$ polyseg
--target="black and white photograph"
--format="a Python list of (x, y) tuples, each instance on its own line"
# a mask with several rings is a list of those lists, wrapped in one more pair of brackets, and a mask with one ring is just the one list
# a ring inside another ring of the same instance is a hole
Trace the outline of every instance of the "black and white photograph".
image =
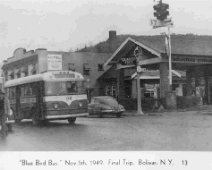
[[(23, 169), (51, 169), (51, 168), (75, 170), (94, 169), (161, 169), (165, 168), (178, 169), (212, 168), (212, 100), (212, 1), (207, 0), (44, 0), (0, 0), (0, 169), (7, 170), (12, 168)], [(199, 158), (205, 158), (204, 163)]]

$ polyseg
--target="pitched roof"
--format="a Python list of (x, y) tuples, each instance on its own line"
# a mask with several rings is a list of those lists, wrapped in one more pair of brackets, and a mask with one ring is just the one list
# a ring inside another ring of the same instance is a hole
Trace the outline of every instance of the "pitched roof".
[[(171, 37), (172, 53), (174, 54), (189, 55), (207, 55), (212, 56), (212, 36), (205, 35), (201, 35), (185, 34), (186, 35), (180, 34), (172, 34)], [(87, 51), (95, 52), (114, 53), (117, 49), (128, 37), (130, 37), (135, 40), (156, 51), (161, 53), (165, 53), (165, 39), (163, 35), (144, 36), (144, 35), (139, 36), (133, 35), (118, 35), (114, 41), (107, 40), (103, 42), (101, 42), (94, 46), (85, 48), (84, 50)]]
[[(203, 55), (201, 56), (207, 55), (212, 56), (212, 36), (207, 36), (189, 35), (171, 35), (171, 44), (172, 54), (191, 55)], [(162, 36), (142, 36), (140, 37), (134, 37), (134, 39), (144, 44), (157, 51), (161, 53), (165, 53), (165, 38)]]

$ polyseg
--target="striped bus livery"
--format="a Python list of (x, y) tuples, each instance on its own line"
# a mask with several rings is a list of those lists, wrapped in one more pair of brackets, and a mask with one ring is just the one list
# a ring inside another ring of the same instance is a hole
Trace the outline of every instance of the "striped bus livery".
[(5, 85), (6, 92), (9, 98), (10, 104), (14, 114), (15, 121), (19, 122), (24, 119), (32, 119), (33, 124), (39, 124), (45, 121), (52, 120), (67, 119), (69, 123), (74, 123), (77, 117), (86, 116), (88, 115), (87, 107), (88, 103), (86, 92), (84, 85), (84, 77), (80, 73), (69, 71), (52, 71), (40, 74), (32, 75), (7, 81)]

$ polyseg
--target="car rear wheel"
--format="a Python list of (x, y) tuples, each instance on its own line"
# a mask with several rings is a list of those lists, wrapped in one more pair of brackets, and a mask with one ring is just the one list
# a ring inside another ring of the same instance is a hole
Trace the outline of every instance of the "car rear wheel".
[(122, 114), (121, 112), (119, 113), (117, 113), (116, 116), (118, 118), (120, 118)]
[(42, 120), (41, 123), (41, 124), (45, 126), (46, 125), (47, 125), (49, 121), (45, 119), (46, 120)]
[(15, 123), (20, 123), (22, 119), (18, 116), (18, 114), (13, 112), (14, 114), (14, 119)]
[(76, 120), (76, 117), (72, 118), (68, 118), (69, 125), (70, 124), (74, 124)]

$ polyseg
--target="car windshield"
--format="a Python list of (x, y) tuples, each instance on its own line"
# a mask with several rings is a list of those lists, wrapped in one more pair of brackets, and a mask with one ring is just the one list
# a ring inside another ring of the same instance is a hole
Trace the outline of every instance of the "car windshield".
[(82, 81), (65, 81), (63, 82), (45, 82), (45, 94), (48, 95), (58, 95), (75, 94), (85, 94), (86, 92), (85, 93), (84, 82)]
[(99, 98), (97, 99), (100, 104), (105, 104), (113, 106), (118, 105), (118, 103), (115, 99), (107, 97), (103, 98)]

